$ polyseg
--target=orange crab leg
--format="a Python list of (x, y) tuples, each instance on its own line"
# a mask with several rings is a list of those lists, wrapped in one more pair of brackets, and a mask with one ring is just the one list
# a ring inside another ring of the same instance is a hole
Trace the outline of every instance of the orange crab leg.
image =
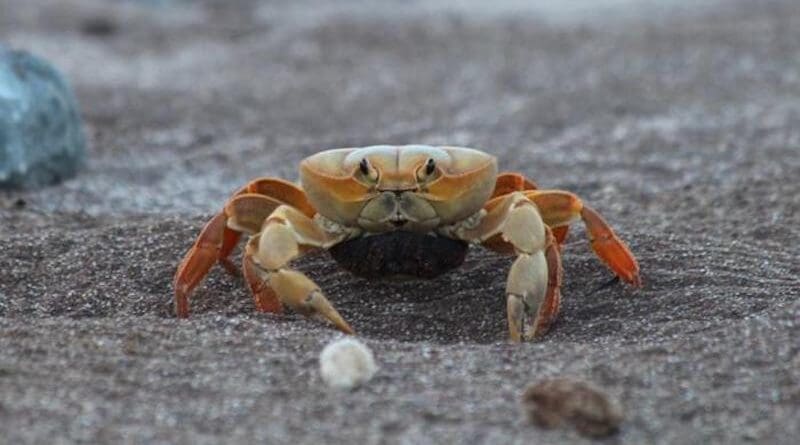
[(241, 233), (226, 227), (223, 229), (223, 238), (221, 246), (219, 247), (218, 260), (221, 265), (225, 268), (228, 273), (234, 276), (238, 275), (236, 267), (229, 257), (233, 250), (234, 250), (240, 239)]
[(240, 234), (226, 227), (227, 217), (223, 211), (216, 215), (205, 225), (197, 239), (178, 267), (174, 281), (176, 313), (179, 318), (188, 318), (188, 298), (192, 291), (205, 277), (210, 269), (218, 260), (224, 263), (229, 271), (231, 266), (226, 258), (234, 248), (239, 238)]
[(545, 224), (551, 227), (561, 227), (566, 226), (580, 217), (580, 212), (584, 206), (582, 200), (572, 193), (558, 190), (538, 190), (524, 192), (524, 194), (536, 204), (541, 213)]
[(597, 255), (621, 278), (635, 287), (641, 287), (638, 262), (625, 244), (613, 231), (600, 214), (588, 206), (584, 206), (581, 212), (581, 216), (587, 228), (592, 248)]
[(226, 204), (224, 208), (224, 212), (227, 217), (227, 227), (238, 232), (242, 232), (252, 234), (259, 232), (263, 223), (275, 209), (284, 204), (283, 202), (272, 197), (253, 193), (244, 193), (230, 199)]
[(292, 183), (278, 178), (260, 178), (250, 182), (245, 189), (249, 193), (254, 193), (271, 197), (278, 200), (299, 210), (308, 217), (313, 217), (317, 212), (309, 202), (304, 191)]
[[(283, 204), (287, 204), (298, 209), (304, 214), (313, 214), (314, 211), (300, 188), (284, 180), (269, 178), (261, 178), (255, 180), (236, 192), (226, 205), (224, 209), (209, 220), (200, 233), (194, 244), (187, 253), (178, 267), (174, 280), (176, 315), (181, 318), (188, 318), (189, 310), (188, 299), (192, 292), (205, 277), (216, 262), (220, 262), (229, 273), (237, 274), (236, 268), (228, 258), (240, 239), (242, 232), (255, 233), (260, 229), (262, 223), (274, 209)], [(258, 310), (269, 310), (275, 308), (264, 291), (258, 291), (252, 287), (254, 275), (245, 262), (243, 269), (246, 278), (251, 285)]]
[(557, 243), (560, 247), (565, 242), (569, 231), (569, 226), (562, 226), (558, 227), (552, 228), (552, 232)]
[(504, 172), (499, 174), (496, 179), (495, 189), (491, 197), (492, 198), (508, 194), (515, 191), (533, 190), (538, 189), (536, 183), (522, 175), (517, 173)]
[(561, 296), (560, 290), (562, 282), (562, 268), (559, 250), (551, 230), (548, 230), (548, 242), (545, 254), (548, 270), (548, 285), (546, 295), (539, 312), (536, 327), (533, 334), (535, 338), (545, 334), (552, 325), (556, 318), (560, 308)]
[(538, 190), (525, 192), (526, 196), (538, 206), (546, 225), (557, 228), (563, 227), (578, 218), (582, 219), (586, 226), (592, 249), (603, 262), (617, 275), (625, 281), (637, 287), (641, 285), (638, 263), (626, 244), (617, 236), (601, 215), (590, 207), (585, 205), (578, 197), (569, 192), (554, 190)]
[(283, 313), (283, 307), (273, 289), (267, 284), (269, 277), (261, 271), (257, 265), (253, 261), (252, 252), (248, 252), (244, 255), (243, 262), (243, 268), (244, 276), (249, 286), (254, 299), (256, 309), (261, 312), (279, 313)]
[[(534, 181), (521, 174), (505, 172), (498, 175), (496, 181), (495, 188), (490, 200), (516, 191), (537, 190), (538, 186)], [(563, 244), (567, 238), (569, 227), (566, 225), (556, 227), (552, 227), (552, 232), (559, 245)]]

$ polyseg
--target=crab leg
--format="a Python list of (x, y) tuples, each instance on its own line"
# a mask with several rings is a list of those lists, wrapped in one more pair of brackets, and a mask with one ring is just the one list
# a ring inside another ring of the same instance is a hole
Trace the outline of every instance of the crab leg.
[(268, 196), (278, 200), (299, 210), (305, 215), (312, 218), (316, 212), (309, 202), (304, 191), (292, 183), (278, 178), (260, 178), (250, 182), (246, 187), (246, 192)]
[(226, 227), (227, 217), (223, 211), (213, 217), (204, 227), (195, 242), (178, 267), (174, 280), (173, 286), (175, 291), (175, 305), (177, 317), (186, 318), (189, 312), (188, 301), (189, 296), (193, 290), (205, 277), (212, 266), (219, 260), (229, 272), (234, 271), (233, 266), (227, 258), (238, 241), (240, 234)]
[[(293, 205), (305, 214), (313, 214), (313, 210), (301, 189), (286, 181), (270, 178), (261, 178), (251, 182), (235, 193), (224, 209), (209, 220), (200, 233), (194, 244), (187, 253), (178, 267), (174, 280), (176, 315), (181, 318), (188, 318), (189, 310), (188, 300), (193, 290), (205, 277), (216, 262), (220, 262), (229, 273), (236, 274), (236, 268), (227, 258), (236, 246), (244, 229), (229, 218), (234, 208), (238, 208), (237, 215), (251, 220), (261, 218), (258, 222), (258, 227), (272, 210), (283, 204)], [(259, 204), (252, 196), (260, 196), (268, 199)]]
[(328, 320), (338, 329), (349, 334), (355, 333), (352, 329), (331, 304), (316, 284), (304, 274), (288, 267), (290, 261), (315, 248), (326, 248), (340, 241), (342, 237), (331, 237), (316, 226), (313, 221), (300, 211), (289, 206), (280, 206), (267, 218), (260, 233), (250, 238), (245, 251), (246, 276), (258, 304), (270, 306), (285, 304), (297, 312), (306, 316)]
[(562, 267), (559, 246), (552, 231), (546, 227), (548, 240), (545, 255), (548, 271), (548, 286), (543, 305), (540, 310), (539, 319), (534, 330), (533, 335), (538, 336), (545, 334), (549, 329), (556, 317), (560, 309), (561, 295), (560, 291), (562, 280)]
[(498, 174), (496, 179), (495, 188), (491, 197), (493, 198), (511, 193), (515, 191), (532, 190), (538, 189), (537, 184), (519, 173), (513, 173), (506, 172)]
[[(496, 180), (495, 188), (491, 197), (492, 199), (517, 191), (524, 191), (537, 190), (538, 186), (534, 181), (518, 173), (505, 172), (498, 175)], [(564, 225), (559, 227), (551, 227), (553, 233), (559, 245), (564, 243), (568, 234), (569, 226)]]
[[(277, 296), (268, 283), (269, 276), (254, 262), (252, 253), (246, 252), (243, 258), (243, 274), (253, 296), (256, 309), (261, 312), (266, 312), (279, 314), (283, 312), (283, 307)], [(248, 246), (252, 245), (248, 243)]]
[(569, 192), (554, 190), (538, 190), (524, 192), (528, 199), (535, 203), (539, 210), (545, 223), (551, 227), (565, 227), (574, 220), (581, 218), (586, 226), (592, 249), (601, 260), (617, 275), (630, 284), (637, 287), (641, 286), (638, 263), (626, 244), (618, 237), (598, 212), (586, 205), (575, 195)]

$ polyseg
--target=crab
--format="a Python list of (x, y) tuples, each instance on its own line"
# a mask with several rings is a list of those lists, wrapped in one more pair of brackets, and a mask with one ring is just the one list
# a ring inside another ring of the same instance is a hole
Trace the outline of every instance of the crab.
[(618, 278), (638, 288), (641, 284), (637, 259), (598, 213), (568, 191), (539, 189), (533, 181), (517, 173), (498, 173), (496, 157), (472, 148), (417, 145), (397, 146), (382, 145), (321, 151), (300, 162), (300, 185), (270, 177), (253, 180), (230, 197), (223, 209), (209, 220), (178, 267), (174, 281), (176, 315), (181, 318), (189, 317), (189, 297), (217, 261), (232, 273), (239, 273), (228, 258), (243, 233), (249, 236), (243, 251), (242, 270), (258, 311), (281, 313), (285, 305), (303, 315), (328, 321), (344, 333), (355, 333), (315, 283), (303, 273), (292, 268), (292, 261), (314, 250), (326, 249), (343, 268), (366, 278), (398, 276), (432, 278), (461, 265), (471, 244), (516, 257), (508, 272), (505, 290), (509, 338), (515, 342), (537, 339), (550, 329), (560, 309), (562, 277), (561, 248), (568, 234), (568, 225), (579, 218), (584, 222), (592, 250)]

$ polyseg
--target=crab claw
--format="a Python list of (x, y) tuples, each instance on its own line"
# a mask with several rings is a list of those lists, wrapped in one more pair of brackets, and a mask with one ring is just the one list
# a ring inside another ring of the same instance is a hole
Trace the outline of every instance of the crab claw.
[(303, 303), (305, 309), (313, 313), (312, 316), (330, 321), (337, 329), (347, 334), (353, 335), (356, 333), (318, 289), (310, 294)]
[(280, 269), (270, 274), (270, 285), (275, 291), (282, 303), (288, 306), (297, 312), (308, 317), (319, 318), (329, 321), (339, 330), (348, 334), (354, 334), (354, 331), (312, 281), (302, 273), (286, 269)]
[(509, 273), (507, 284), (507, 306), (508, 324), (510, 339), (516, 342), (529, 340), (541, 334), (542, 325), (549, 325), (549, 320), (544, 320), (545, 314), (542, 308), (548, 305), (544, 303), (548, 298), (552, 298), (548, 293), (548, 265), (544, 252), (540, 251), (532, 255), (521, 254), (513, 264)]
[(507, 317), (509, 333), (509, 337), (512, 342), (520, 342), (527, 338), (526, 327), (532, 325), (535, 319), (535, 310), (532, 315), (530, 306), (525, 302), (523, 297), (515, 294), (508, 294), (507, 299)]

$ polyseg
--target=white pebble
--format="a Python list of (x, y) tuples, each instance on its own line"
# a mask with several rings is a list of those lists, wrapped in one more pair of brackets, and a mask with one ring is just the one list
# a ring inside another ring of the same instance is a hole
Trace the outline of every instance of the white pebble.
[(320, 370), (323, 380), (330, 386), (336, 388), (349, 389), (369, 381), (378, 370), (371, 350), (361, 342), (351, 337), (335, 340), (327, 345), (320, 354)]

